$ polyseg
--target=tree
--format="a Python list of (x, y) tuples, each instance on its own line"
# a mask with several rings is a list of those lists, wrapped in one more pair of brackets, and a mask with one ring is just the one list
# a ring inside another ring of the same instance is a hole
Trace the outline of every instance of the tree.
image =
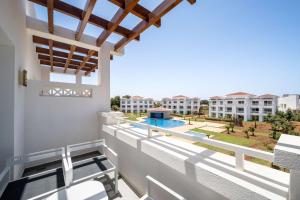
[(247, 129), (243, 131), (245, 132), (243, 133), (245, 133), (247, 138), (249, 139), (249, 130)]
[(129, 95), (124, 95), (123, 98), (130, 99), (132, 97)]
[(278, 115), (276, 115), (269, 118), (268, 121), (271, 125), (271, 131), (272, 131), (271, 135), (273, 139), (278, 139), (278, 137), (277, 133), (290, 134), (294, 134), (294, 127), (291, 122), (286, 119), (284, 115), (280, 114)]
[(228, 134), (230, 134), (230, 126), (228, 125), (225, 126), (227, 133)]
[(234, 123), (232, 123), (230, 122), (229, 126), (231, 130), (231, 132), (234, 132), (234, 127), (235, 127)]
[(289, 121), (292, 121), (294, 117), (294, 114), (291, 109), (288, 109), (285, 114), (285, 118)]
[(161, 107), (161, 103), (159, 102), (154, 102), (154, 108), (156, 108)]
[(255, 133), (255, 127), (249, 127), (248, 131), (249, 130), (250, 133), (251, 131), (253, 137), (254, 135), (255, 137), (254, 131)]
[(120, 106), (120, 96), (114, 96), (116, 97), (112, 97), (111, 100), (111, 107), (113, 111), (113, 106), (117, 106), (119, 111)]
[(113, 111), (119, 111), (119, 107), (117, 105), (113, 105), (112, 108)]
[(209, 101), (207, 100), (201, 100), (200, 103), (202, 105), (209, 105)]

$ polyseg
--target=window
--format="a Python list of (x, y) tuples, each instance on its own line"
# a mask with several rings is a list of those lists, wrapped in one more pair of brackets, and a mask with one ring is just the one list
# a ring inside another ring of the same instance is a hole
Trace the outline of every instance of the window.
[(233, 104), (233, 101), (227, 101), (227, 104)]
[(226, 107), (225, 111), (226, 109), (226, 112), (232, 112), (232, 107)]
[(244, 113), (244, 108), (237, 108), (237, 113)]
[(50, 82), (56, 82), (67, 83), (71, 83), (75, 84), (76, 82), (76, 76), (72, 74), (66, 74), (51, 72), (50, 75)]
[(251, 108), (251, 113), (259, 113), (259, 108)]
[(125, 101), (122, 101), (122, 104), (125, 104)]
[(143, 103), (143, 101), (138, 101), (141, 103)]
[(220, 101), (220, 105), (223, 105), (223, 101)]
[(238, 104), (244, 104), (244, 101), (238, 101)]
[(223, 111), (223, 107), (219, 107), (218, 109), (219, 111)]
[(264, 105), (267, 106), (272, 106), (272, 101), (264, 101)]
[(264, 114), (272, 114), (272, 109), (270, 108), (265, 108), (264, 110)]
[(184, 103), (184, 101), (180, 101), (180, 103)]
[(259, 105), (259, 101), (252, 101), (252, 105)]
[(216, 103), (216, 101), (212, 101), (212, 104), (215, 105)]
[(177, 101), (173, 101), (173, 103), (177, 103)]

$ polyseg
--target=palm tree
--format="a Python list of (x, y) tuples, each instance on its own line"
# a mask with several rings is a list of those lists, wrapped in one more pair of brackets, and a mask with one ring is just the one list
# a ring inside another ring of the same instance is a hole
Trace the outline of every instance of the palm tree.
[(228, 125), (225, 126), (227, 133), (228, 134), (230, 134), (230, 126)]
[(252, 136), (255, 136), (254, 131), (255, 133), (255, 127), (249, 127), (249, 132), (253, 133), (252, 134)]
[(247, 138), (249, 139), (249, 132), (247, 128), (245, 131), (244, 129), (244, 133), (245, 133)]
[(232, 123), (230, 123), (229, 126), (231, 130), (231, 132), (234, 132), (234, 124)]

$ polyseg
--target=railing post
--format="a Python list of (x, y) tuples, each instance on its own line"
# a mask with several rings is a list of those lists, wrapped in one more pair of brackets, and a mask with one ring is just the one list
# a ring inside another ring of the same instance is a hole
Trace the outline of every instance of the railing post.
[(238, 151), (235, 151), (236, 164), (236, 168), (239, 170), (243, 171), (244, 169), (244, 153), (242, 151), (236, 150)]
[(151, 138), (152, 136), (152, 130), (150, 126), (147, 126), (148, 132), (148, 138)]

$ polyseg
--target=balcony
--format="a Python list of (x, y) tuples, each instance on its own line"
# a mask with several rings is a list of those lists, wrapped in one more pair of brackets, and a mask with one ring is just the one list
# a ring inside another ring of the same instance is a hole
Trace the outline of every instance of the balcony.
[[(164, 184), (170, 187), (179, 194), (188, 199), (199, 199), (199, 195), (204, 199), (261, 199), (286, 199), (288, 193), (289, 181), (289, 174), (284, 172), (243, 160), (246, 155), (273, 162), (275, 154), (222, 142), (208, 138), (204, 136), (177, 132), (141, 123), (133, 122), (119, 117), (111, 119), (109, 124), (103, 125), (103, 136), (109, 140), (111, 145), (118, 149), (118, 154), (123, 165), (120, 170), (122, 174), (135, 174), (133, 180), (137, 180), (134, 184), (138, 191), (143, 191), (143, 177), (147, 175), (144, 169), (150, 170), (153, 176), (164, 180)], [(185, 142), (186, 140), (202, 142), (220, 148), (230, 150), (235, 152), (235, 158), (225, 154), (219, 153)], [(173, 177), (180, 181), (180, 183), (171, 179), (163, 177)], [(221, 190), (216, 190), (216, 188), (224, 188), (224, 183), (227, 189)], [(189, 185), (188, 189), (184, 186)], [(130, 150), (130, 154), (126, 153)], [(242, 191), (237, 193), (234, 191)]]

